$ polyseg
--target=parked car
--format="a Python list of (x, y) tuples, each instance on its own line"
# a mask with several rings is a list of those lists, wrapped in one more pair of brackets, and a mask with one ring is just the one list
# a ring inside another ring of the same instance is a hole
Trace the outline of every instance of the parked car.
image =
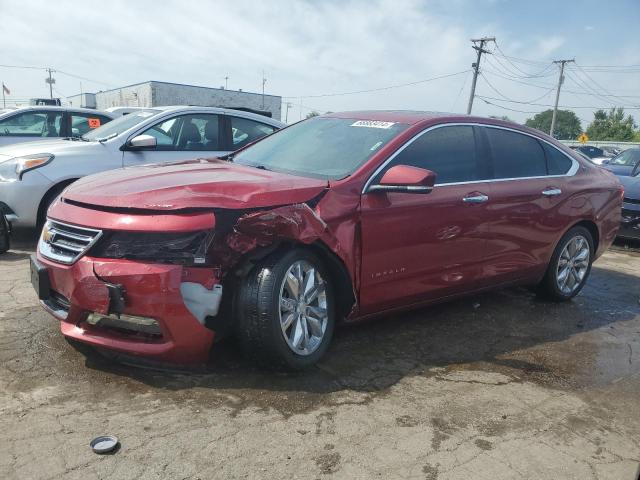
[(115, 116), (109, 113), (88, 109), (80, 109), (52, 106), (39, 106), (35, 107), (23, 107), (7, 111), (0, 115), (0, 146), (8, 145), (48, 138), (78, 137), (112, 120)]
[(164, 163), (189, 159), (199, 156), (213, 156), (224, 155), (243, 146), (284, 126), (282, 122), (249, 113), (210, 107), (161, 107), (130, 113), (75, 139), (34, 142), (0, 148), (0, 212), (4, 212), (10, 222), (17, 227), (42, 225), (48, 206), (69, 184), (86, 175), (113, 169), (153, 163)]
[(626, 176), (632, 175), (636, 171), (638, 170), (640, 162), (640, 148), (631, 148), (622, 152), (616, 156), (603, 162), (602, 167), (617, 175)]
[(621, 148), (610, 146), (602, 146), (601, 149), (602, 149), (604, 154), (608, 157), (613, 157), (619, 154), (623, 151)]
[(622, 189), (614, 174), (591, 164), (540, 131), (494, 119), (413, 112), (352, 112), (330, 114), (300, 122), (265, 138), (227, 158), (190, 161), (166, 166), (150, 165), (89, 176), (71, 185), (51, 207), (32, 265), (32, 280), (44, 308), (58, 319), (64, 336), (126, 356), (165, 362), (198, 363), (206, 361), (214, 338), (234, 333), (247, 354), (266, 365), (302, 368), (314, 364), (327, 350), (336, 322), (369, 318), (506, 285), (538, 285), (539, 291), (556, 300), (568, 300), (579, 293), (588, 278), (592, 262), (612, 243), (619, 225)]
[(640, 240), (640, 171), (636, 171), (634, 175), (630, 176), (618, 176), (624, 187), (624, 196), (622, 208), (622, 215), (621, 226), (617, 236), (622, 238)]
[(578, 151), (589, 157), (594, 164), (601, 165), (604, 161), (610, 157), (600, 148), (594, 146), (583, 145), (581, 146), (571, 146), (570, 148)]

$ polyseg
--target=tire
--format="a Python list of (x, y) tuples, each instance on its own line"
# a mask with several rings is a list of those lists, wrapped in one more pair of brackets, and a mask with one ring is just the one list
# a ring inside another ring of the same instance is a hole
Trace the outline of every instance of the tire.
[(47, 212), (52, 203), (55, 201), (69, 184), (69, 183), (57, 186), (52, 190), (46, 194), (41, 203), (38, 213), (38, 217), (36, 226), (39, 235), (46, 221), (47, 216)]
[[(235, 299), (235, 333), (246, 355), (262, 366), (298, 370), (313, 366), (325, 353), (331, 340), (335, 324), (335, 298), (330, 276), (318, 257), (305, 249), (295, 249), (283, 254), (274, 254), (257, 265), (240, 282)], [(316, 285), (325, 285), (315, 291), (316, 295), (309, 295), (297, 298), (295, 294), (296, 277), (306, 280), (312, 277)]]
[(7, 252), (10, 248), (10, 229), (9, 224), (2, 213), (0, 213), (0, 254)]
[[(561, 239), (555, 249), (544, 277), (538, 287), (538, 293), (542, 296), (554, 301), (567, 301), (573, 298), (581, 291), (589, 276), (594, 254), (594, 245), (592, 235), (586, 228), (578, 226), (569, 230)], [(587, 259), (583, 258), (588, 250)], [(567, 275), (562, 275), (565, 271)]]

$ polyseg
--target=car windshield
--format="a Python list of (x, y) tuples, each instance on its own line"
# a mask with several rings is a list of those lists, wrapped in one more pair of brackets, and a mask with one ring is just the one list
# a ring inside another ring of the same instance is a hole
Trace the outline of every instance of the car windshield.
[(630, 149), (622, 152), (618, 155), (612, 158), (609, 162), (610, 165), (629, 166), (635, 166), (640, 160), (640, 149)]
[(160, 112), (159, 110), (143, 110), (123, 116), (114, 120), (83, 135), (81, 138), (87, 141), (97, 141), (102, 139), (114, 137), (125, 131), (139, 123)]
[(291, 126), (269, 136), (237, 154), (233, 161), (237, 163), (276, 171), (326, 179), (341, 179), (351, 174), (387, 143), (409, 126), (401, 123), (326, 117), (315, 117)]

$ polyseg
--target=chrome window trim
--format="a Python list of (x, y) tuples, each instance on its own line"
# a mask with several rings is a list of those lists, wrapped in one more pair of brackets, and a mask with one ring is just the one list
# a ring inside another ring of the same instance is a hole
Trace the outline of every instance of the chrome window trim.
[(561, 178), (573, 176), (578, 172), (580, 165), (578, 161), (567, 154), (548, 141), (535, 135), (512, 128), (475, 122), (457, 122), (455, 123), (445, 123), (432, 126), (418, 133), (404, 144), (379, 166), (369, 178), (363, 188), (361, 194), (365, 194), (376, 176), (406, 148), (423, 135), (438, 128), (457, 126), (485, 127), (505, 130), (528, 136), (545, 143), (559, 152), (571, 160), (572, 164), (571, 168), (564, 174), (556, 175), (549, 175), (492, 179), (474, 180), (460, 182), (436, 183), (434, 186), (465, 185), (470, 184), (524, 180), (548, 178)]

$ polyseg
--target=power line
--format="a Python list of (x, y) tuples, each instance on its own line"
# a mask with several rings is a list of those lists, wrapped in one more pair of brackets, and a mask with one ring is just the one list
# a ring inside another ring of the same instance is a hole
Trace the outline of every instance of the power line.
[[(483, 72), (492, 75), (517, 83), (541, 89), (556, 88), (549, 85), (544, 85), (538, 84), (516, 79), (510, 78), (492, 70), (484, 68)], [(578, 91), (565, 89), (564, 92), (580, 95), (598, 96), (598, 94), (588, 93), (583, 92), (585, 91)], [(640, 98), (640, 96), (634, 95), (611, 95), (612, 97), (627, 98)]]
[[(483, 98), (501, 102), (514, 103), (536, 106), (547, 107), (552, 107), (555, 106), (551, 104), (535, 103), (526, 103), (517, 101), (507, 100), (500, 98), (485, 96), (477, 95), (478, 98)], [(558, 105), (558, 107), (569, 109), (609, 109), (612, 107), (606, 106), (583, 106), (585, 105), (578, 106), (562, 105)], [(640, 110), (640, 107), (632, 106), (627, 106), (621, 105), (620, 108), (631, 110)]]
[(511, 108), (500, 105), (495, 104), (485, 99), (485, 97), (478, 95), (477, 97), (482, 101), (487, 104), (490, 105), (506, 110), (514, 112), (532, 114), (536, 114), (541, 112), (539, 111), (527, 111), (516, 109)]
[(498, 62), (502, 65), (501, 61), (498, 59), (501, 57), (505, 59), (505, 61), (524, 76), (523, 78), (537, 78), (547, 76), (551, 74), (543, 75), (543, 73), (547, 71), (552, 67), (553, 63), (548, 63), (542, 70), (535, 74), (531, 74), (530, 72), (527, 72), (519, 67), (511, 60), (509, 56), (505, 55), (498, 44), (495, 42), (495, 47), (501, 55), (494, 54), (497, 62)]
[(469, 72), (471, 70), (468, 69), (463, 71), (429, 78), (412, 82), (381, 87), (372, 89), (337, 93), (332, 93), (309, 95), (282, 97), (284, 99), (318, 98), (325, 97), (329, 97), (368, 93), (415, 85), (455, 76)]
[[(480, 74), (483, 79), (488, 86), (495, 92), (504, 99), (513, 103), (528, 104), (532, 104), (540, 100), (545, 97), (554, 90), (554, 86), (549, 89), (542, 95), (531, 100), (527, 101), (522, 101), (514, 100), (508, 97), (503, 94), (487, 79), (485, 75), (481, 72)], [(485, 97), (488, 98), (490, 97)]]

